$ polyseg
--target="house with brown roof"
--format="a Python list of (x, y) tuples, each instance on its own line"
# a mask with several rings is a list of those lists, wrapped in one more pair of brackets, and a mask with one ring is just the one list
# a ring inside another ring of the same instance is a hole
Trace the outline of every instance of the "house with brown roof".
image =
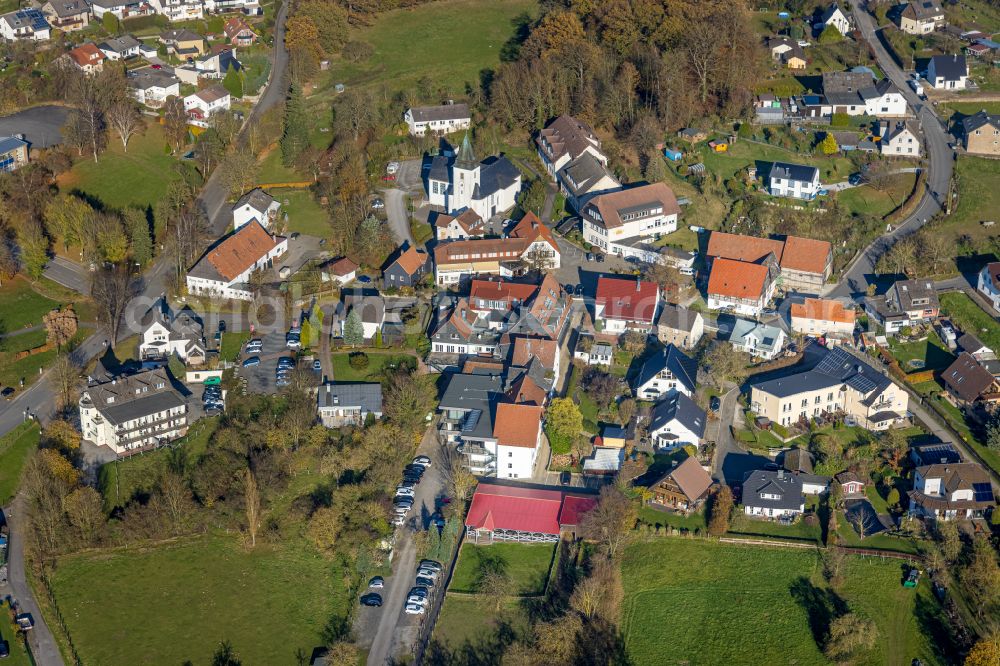
[(76, 67), (88, 75), (103, 71), (103, 64), (106, 58), (102, 51), (92, 42), (87, 42), (71, 50), (66, 54), (70, 62)]
[(681, 463), (666, 473), (649, 487), (652, 494), (652, 502), (662, 507), (675, 510), (687, 512), (695, 509), (705, 501), (713, 484), (711, 476), (705, 471), (694, 457), (688, 457)]
[(517, 336), (510, 345), (509, 362), (512, 367), (528, 367), (535, 361), (550, 375), (553, 383), (558, 382), (560, 374), (560, 353), (558, 341), (550, 338)]
[(661, 262), (660, 249), (652, 246), (649, 241), (658, 239), (677, 230), (680, 208), (673, 192), (666, 184), (658, 182), (595, 196), (586, 203), (581, 214), (583, 236), (585, 241), (605, 252), (650, 263)]
[(977, 284), (977, 291), (988, 300), (995, 311), (1000, 312), (1000, 262), (991, 262), (982, 267), (978, 275)]
[(557, 179), (557, 175), (563, 168), (587, 154), (591, 155), (597, 162), (606, 167), (608, 160), (601, 150), (601, 143), (593, 129), (585, 123), (571, 116), (564, 114), (555, 119), (539, 132), (535, 139), (538, 154), (548, 173), (553, 180)]
[(602, 276), (598, 278), (594, 302), (594, 322), (600, 332), (611, 334), (619, 334), (629, 330), (648, 332), (652, 330), (659, 307), (661, 294), (658, 285), (654, 282), (637, 279)]
[(551, 230), (538, 219), (533, 213), (529, 212), (509, 230), (504, 238), (459, 240), (440, 244), (434, 249), (435, 283), (441, 286), (457, 284), (474, 275), (497, 275), (504, 278), (519, 276), (531, 271), (545, 271), (558, 269), (560, 265), (560, 251)]
[(832, 274), (833, 259), (832, 246), (829, 242), (787, 235), (783, 240), (756, 237), (712, 231), (706, 251), (708, 260), (713, 263), (716, 258), (731, 259), (747, 263), (760, 264), (767, 263), (769, 254), (780, 268), (780, 285), (784, 291), (800, 291), (818, 294)]
[(792, 303), (790, 310), (791, 331), (808, 335), (838, 338), (850, 338), (853, 334), (855, 326), (856, 314), (853, 306), (847, 309), (840, 301), (829, 299), (807, 298), (801, 303)]
[(438, 241), (455, 240), (460, 240), (483, 237), (486, 233), (487, 227), (486, 223), (475, 210), (470, 208), (454, 216), (442, 213), (438, 214), (434, 223), (436, 237)]
[(248, 46), (254, 43), (257, 39), (257, 35), (249, 24), (241, 17), (234, 17), (229, 19), (225, 22), (223, 30), (229, 43), (238, 46)]
[(864, 497), (865, 493), (865, 483), (854, 471), (843, 471), (835, 475), (834, 480), (841, 485), (842, 497), (847, 498)]
[(287, 238), (270, 234), (258, 221), (254, 220), (230, 234), (208, 250), (187, 273), (186, 280), (187, 291), (191, 294), (221, 299), (252, 300), (254, 295), (249, 286), (250, 275), (256, 270), (267, 270), (273, 267), (274, 260), (288, 250)]
[(167, 47), (168, 54), (173, 54), (182, 59), (199, 57), (205, 53), (204, 37), (198, 33), (186, 28), (166, 30), (158, 36), (158, 41)]
[(411, 246), (402, 251), (400, 255), (383, 270), (383, 282), (385, 288), (415, 287), (430, 270), (430, 257), (424, 249)]
[(936, 0), (911, 0), (899, 14), (899, 27), (905, 33), (913, 35), (923, 35), (933, 32), (947, 23), (941, 4)]
[(321, 278), (323, 282), (336, 282), (340, 285), (344, 285), (353, 281), (356, 277), (356, 272), (359, 266), (356, 262), (346, 257), (340, 257), (340, 258), (329, 261), (320, 266), (321, 274)]
[(189, 118), (188, 122), (192, 125), (205, 128), (209, 127), (211, 116), (229, 109), (231, 105), (231, 95), (222, 85), (216, 84), (184, 97), (184, 109)]
[(960, 405), (971, 407), (977, 404), (997, 402), (1000, 398), (1000, 385), (995, 377), (975, 358), (968, 351), (963, 351), (955, 361), (946, 369), (942, 372), (941, 377), (949, 393)]
[(773, 260), (760, 264), (750, 263), (724, 258), (716, 258), (712, 263), (707, 290), (707, 307), (712, 310), (725, 310), (744, 315), (757, 316), (766, 308), (774, 296), (779, 272), (777, 265)]
[(81, 30), (88, 27), (91, 10), (86, 0), (50, 0), (41, 5), (41, 11), (51, 27), (66, 32)]
[(935, 464), (919, 467), (914, 470), (913, 490), (909, 491), (910, 505), (909, 515), (939, 520), (966, 519), (981, 517), (996, 504), (989, 475), (981, 466), (975, 463), (950, 463), (948, 464)]

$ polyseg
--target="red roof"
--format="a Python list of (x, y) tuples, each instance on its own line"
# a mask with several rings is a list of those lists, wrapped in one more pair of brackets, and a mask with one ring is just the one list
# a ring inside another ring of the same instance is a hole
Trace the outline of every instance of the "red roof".
[(484, 528), (492, 531), (498, 529), (558, 535), (562, 525), (572, 526), (579, 524), (580, 516), (596, 504), (597, 497), (565, 494), (559, 489), (548, 489), (481, 483), (475, 491), (466, 520), (466, 526), (473, 529)]
[(499, 309), (489, 303), (504, 302), (504, 309), (509, 309), (514, 302), (525, 303), (538, 291), (538, 285), (512, 282), (501, 280), (494, 281), (488, 280), (474, 279), (471, 284), (469, 299), (473, 307), (477, 309)]
[(761, 298), (764, 293), (768, 277), (768, 268), (763, 265), (728, 259), (719, 257), (713, 261), (707, 289), (707, 294), (735, 298), (756, 300)]
[(501, 446), (528, 448), (536, 448), (538, 444), (539, 432), (541, 428), (542, 408), (534, 405), (501, 403), (497, 405), (494, 422), (493, 435)]
[(652, 282), (620, 278), (600, 277), (597, 284), (595, 302), (597, 307), (604, 306), (603, 318), (628, 320), (652, 324), (655, 315), (659, 298), (658, 286)]

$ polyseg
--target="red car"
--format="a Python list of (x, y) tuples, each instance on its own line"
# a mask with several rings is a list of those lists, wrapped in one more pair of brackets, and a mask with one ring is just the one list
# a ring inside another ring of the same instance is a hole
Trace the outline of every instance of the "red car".
[(382, 177), (382, 180), (387, 181), (395, 181), (396, 179), (395, 175), (394, 175), (389, 174)]
[(158, 69), (156, 70), (162, 69), (162, 65), (156, 64), (152, 64), (151, 67), (153, 69)]

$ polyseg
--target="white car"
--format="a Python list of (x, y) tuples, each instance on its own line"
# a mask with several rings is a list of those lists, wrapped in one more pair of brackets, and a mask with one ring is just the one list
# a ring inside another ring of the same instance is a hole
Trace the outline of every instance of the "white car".
[(422, 615), (426, 613), (426, 608), (424, 605), (410, 604), (408, 603), (405, 607), (405, 613), (411, 615)]
[(394, 515), (402, 517), (408, 514), (412, 507), (407, 505), (402, 506), (396, 505), (393, 510)]
[(401, 487), (396, 488), (396, 497), (414, 497), (414, 490), (411, 488)]
[(397, 527), (404, 525), (406, 521), (405, 515), (395, 515), (390, 521), (391, 524)]
[(426, 577), (435, 580), (437, 579), (439, 572), (435, 571), (431, 569), (424, 568), (420, 568), (417, 572), (416, 576)]
[(412, 595), (407, 598), (406, 603), (410, 604), (423, 606), (427, 604), (427, 598), (415, 595)]
[(424, 468), (431, 467), (432, 463), (431, 459), (427, 456), (423, 455), (418, 455), (412, 460), (412, 464), (423, 466)]
[(387, 174), (392, 175), (398, 172), (400, 166), (398, 162), (392, 161), (387, 164), (386, 170)]

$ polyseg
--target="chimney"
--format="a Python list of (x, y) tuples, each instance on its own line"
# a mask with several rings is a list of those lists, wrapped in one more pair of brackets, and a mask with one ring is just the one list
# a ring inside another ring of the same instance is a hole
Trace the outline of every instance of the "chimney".
[(777, 471), (777, 478), (780, 479), (784, 479), (785, 475), (785, 470), (780, 468)]
[(641, 280), (637, 279), (636, 284), (636, 292), (639, 292), (641, 289)]

